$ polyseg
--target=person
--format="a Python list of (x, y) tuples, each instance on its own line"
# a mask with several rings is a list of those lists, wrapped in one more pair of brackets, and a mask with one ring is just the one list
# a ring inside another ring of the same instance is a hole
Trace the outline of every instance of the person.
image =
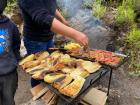
[(15, 93), (17, 88), (18, 81), (17, 68), (17, 64), (20, 57), (19, 48), (20, 50), (20, 35), (18, 30), (16, 26), (9, 18), (4, 15), (3, 16), (3, 12), (7, 4), (7, 0), (0, 0), (0, 105), (15, 105), (14, 98)]
[[(18, 0), (18, 4), (21, 10), (23, 15), (24, 25), (24, 32), (23, 30), (24, 38), (24, 44), (27, 50), (28, 55), (29, 54), (34, 53), (45, 50), (48, 50), (48, 48), (53, 47), (53, 43), (52, 38), (53, 40), (54, 33), (58, 33), (70, 38), (74, 39), (77, 42), (84, 46), (87, 46), (88, 44), (88, 38), (85, 34), (74, 29), (70, 27), (68, 23), (58, 10), (56, 0)], [(31, 79), (31, 84), (33, 88), (35, 86), (40, 83), (39, 82), (33, 79)]]

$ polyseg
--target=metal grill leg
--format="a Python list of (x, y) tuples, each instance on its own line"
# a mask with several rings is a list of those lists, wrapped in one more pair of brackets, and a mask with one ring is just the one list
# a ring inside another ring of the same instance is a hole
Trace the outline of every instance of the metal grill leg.
[(113, 71), (111, 67), (110, 71), (110, 75), (109, 80), (108, 89), (107, 96), (109, 96), (110, 87), (111, 83), (112, 75), (112, 71)]

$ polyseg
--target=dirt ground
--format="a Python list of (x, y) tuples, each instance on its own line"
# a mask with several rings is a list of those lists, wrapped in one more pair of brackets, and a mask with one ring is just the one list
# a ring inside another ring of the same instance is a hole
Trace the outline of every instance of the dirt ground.
[(113, 76), (112, 81), (111, 90), (113, 90), (110, 95), (109, 100), (109, 102), (110, 100), (109, 105), (140, 105), (140, 79), (139, 77), (131, 77), (129, 76), (127, 71), (126, 69), (122, 67), (122, 68), (119, 69), (113, 72)]
[[(110, 95), (108, 99), (107, 105), (140, 105), (140, 78), (138, 77), (130, 77), (128, 74), (127, 70), (122, 67), (117, 70), (113, 71), (112, 81), (111, 86)], [(19, 104), (24, 103), (30, 100), (32, 96), (31, 97), (30, 88), (30, 79), (29, 75), (25, 74), (24, 72), (19, 70), (19, 84), (15, 99), (16, 101), (16, 105), (21, 105)], [(108, 81), (107, 82), (109, 75), (108, 75), (102, 79), (100, 84), (101, 84), (103, 88), (101, 89), (105, 90), (107, 89), (107, 85), (106, 85)]]
[(15, 98), (16, 104), (17, 105), (19, 105), (28, 101), (32, 98), (32, 96), (30, 90), (30, 80), (29, 82), (30, 78), (29, 75), (25, 74), (23, 71), (19, 70), (18, 71), (18, 81), (19, 79), (18, 83), (18, 87)]

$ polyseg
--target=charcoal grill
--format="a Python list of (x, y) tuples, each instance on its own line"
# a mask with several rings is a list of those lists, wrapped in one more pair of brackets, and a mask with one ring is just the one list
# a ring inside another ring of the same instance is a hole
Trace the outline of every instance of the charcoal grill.
[(68, 105), (74, 102), (78, 99), (81, 97), (79, 96), (81, 96), (89, 90), (93, 85), (94, 84), (98, 81), (109, 72), (110, 72), (110, 75), (108, 87), (108, 95), (109, 93), (110, 85), (111, 81), (112, 71), (110, 67), (105, 66), (101, 68), (96, 72), (92, 74), (88, 77), (87, 77), (85, 82), (84, 85), (81, 90), (77, 96), (73, 98), (66, 96), (62, 94), (56, 89), (51, 85), (49, 84), (47, 84), (47, 87), (57, 95), (61, 98), (67, 102), (67, 104), (65, 105)]
[[(120, 54), (118, 55), (122, 56), (120, 55), (125, 56), (123, 60), (122, 61), (121, 63), (116, 66), (102, 64), (102, 67), (96, 72), (92, 74), (90, 74), (90, 76), (86, 78), (86, 80), (84, 84), (84, 85), (81, 90), (77, 96), (73, 98), (66, 96), (62, 94), (56, 89), (51, 85), (49, 84), (47, 84), (47, 87), (57, 95), (61, 98), (67, 102), (67, 104), (65, 105), (68, 105), (74, 102), (78, 99), (81, 97), (79, 96), (81, 96), (89, 90), (93, 85), (94, 84), (102, 78), (108, 73), (109, 73), (109, 77), (108, 88), (107, 95), (109, 95), (110, 86), (111, 82), (113, 69), (116, 69), (126, 62), (129, 58), (129, 56), (126, 56), (122, 54)], [(66, 50), (62, 48), (61, 49), (55, 48), (57, 49), (50, 49), (51, 52), (58, 50), (61, 52), (65, 53), (66, 55), (67, 51)], [(90, 59), (82, 57), (78, 57), (72, 56), (72, 57), (76, 58), (90, 61), (95, 62), (95, 59)]]

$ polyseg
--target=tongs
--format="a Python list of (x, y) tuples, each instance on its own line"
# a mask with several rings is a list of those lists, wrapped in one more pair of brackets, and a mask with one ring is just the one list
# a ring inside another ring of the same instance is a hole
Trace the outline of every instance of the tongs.
[(89, 46), (83, 46), (83, 48), (81, 48), (81, 52), (83, 56), (85, 53), (87, 53), (89, 57), (90, 54), (89, 53), (90, 49)]
[(84, 46), (83, 49), (84, 53), (85, 52), (91, 51), (90, 50), (89, 46)]

